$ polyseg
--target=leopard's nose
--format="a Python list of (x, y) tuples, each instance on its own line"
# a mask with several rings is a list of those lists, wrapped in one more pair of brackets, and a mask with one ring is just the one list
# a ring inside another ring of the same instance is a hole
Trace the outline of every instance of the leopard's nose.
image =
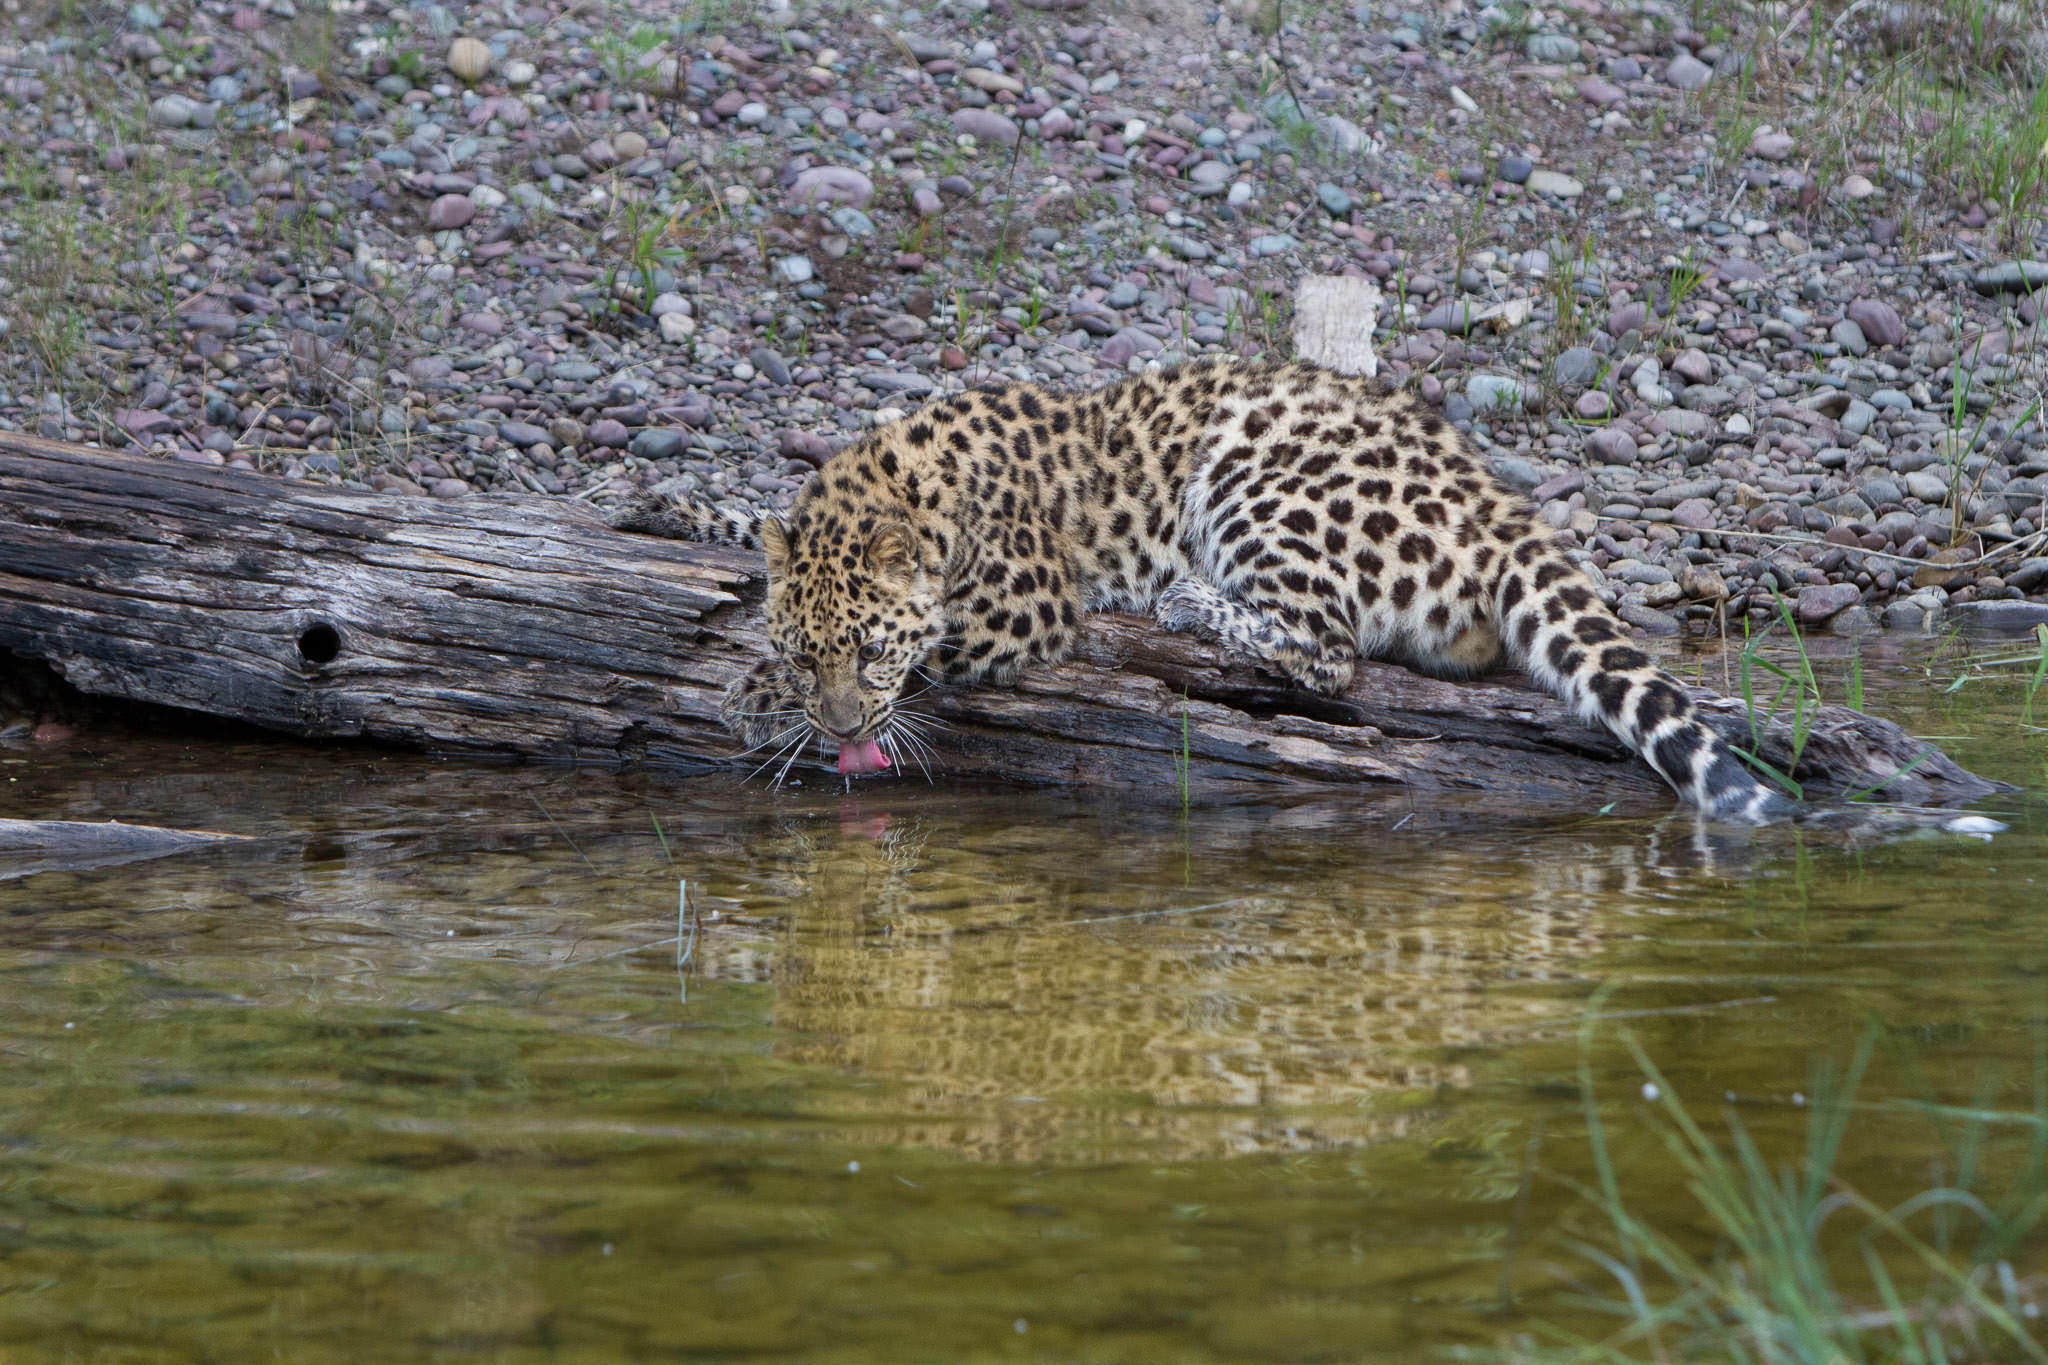
[(862, 716), (858, 702), (851, 699), (827, 696), (821, 699), (815, 719), (817, 726), (833, 738), (843, 740), (856, 738), (862, 724)]

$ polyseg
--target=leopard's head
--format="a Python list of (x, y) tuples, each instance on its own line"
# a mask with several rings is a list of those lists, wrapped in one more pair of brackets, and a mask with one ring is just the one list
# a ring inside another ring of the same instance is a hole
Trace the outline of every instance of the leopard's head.
[(774, 649), (785, 664), (808, 721), (821, 736), (839, 746), (841, 772), (866, 773), (886, 766), (876, 742), (888, 736), (895, 708), (913, 674), (945, 635), (939, 586), (920, 561), (918, 538), (907, 523), (800, 509), (787, 524), (772, 518), (762, 522), (761, 536), (769, 567), (767, 625)]

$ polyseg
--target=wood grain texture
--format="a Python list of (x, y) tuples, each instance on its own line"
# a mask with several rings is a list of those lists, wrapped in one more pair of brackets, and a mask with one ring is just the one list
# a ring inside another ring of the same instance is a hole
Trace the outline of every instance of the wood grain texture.
[(1297, 287), (1294, 298), (1293, 338), (1297, 355), (1338, 372), (1372, 377), (1377, 374), (1379, 362), (1373, 340), (1383, 296), (1377, 284), (1369, 278), (1321, 275), (1304, 277)]
[[(112, 454), (0, 432), (0, 649), (48, 664), (85, 694), (173, 706), (309, 738), (357, 739), (444, 752), (683, 766), (732, 763), (734, 746), (716, 720), (724, 687), (763, 654), (763, 565), (754, 553), (619, 534), (575, 500), (482, 495), (453, 501), (375, 495), (189, 464)], [(1177, 794), (1182, 770), (1197, 793), (1368, 785), (1492, 793), (1512, 802), (1669, 804), (1669, 793), (1641, 761), (1511, 674), (1474, 683), (1440, 683), (1388, 665), (1366, 664), (1344, 699), (1310, 697), (1223, 659), (1216, 648), (1127, 617), (1094, 617), (1077, 658), (1008, 689), (934, 691), (929, 707), (951, 724), (938, 747), (942, 775), (1090, 785)], [(1831, 707), (1821, 718), (1802, 773), (1825, 787), (1862, 786), (1895, 771), (1923, 748), (1886, 723)], [(1992, 789), (1941, 758), (1920, 761), (1894, 793), (1906, 800), (1960, 801)], [(1781, 729), (1765, 751), (1787, 753)]]

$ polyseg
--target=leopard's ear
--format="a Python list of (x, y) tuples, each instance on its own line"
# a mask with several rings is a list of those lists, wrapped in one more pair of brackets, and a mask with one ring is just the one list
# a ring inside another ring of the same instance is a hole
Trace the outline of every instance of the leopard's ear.
[(882, 526), (871, 535), (865, 550), (865, 558), (870, 571), (881, 577), (908, 578), (914, 570), (917, 560), (915, 535), (907, 524), (899, 522)]
[(773, 578), (781, 578), (789, 551), (787, 529), (781, 518), (770, 515), (762, 517), (758, 525), (757, 533), (766, 556), (769, 573)]

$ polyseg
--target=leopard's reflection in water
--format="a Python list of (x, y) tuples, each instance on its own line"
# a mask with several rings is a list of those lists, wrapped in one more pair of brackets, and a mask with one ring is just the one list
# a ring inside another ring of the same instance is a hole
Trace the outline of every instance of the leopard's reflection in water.
[[(1743, 865), (1747, 831), (1716, 839), (1691, 817), (1547, 827), (1539, 844), (1455, 809), (1424, 811), (1344, 800), (1206, 811), (1023, 821), (973, 818), (919, 796), (843, 803), (836, 819), (794, 819), (750, 851), (777, 871), (746, 899), (755, 912), (776, 907), (773, 946), (762, 966), (775, 985), (778, 1056), (871, 1078), (877, 1115), (895, 1115), (894, 1140), (968, 1149), (991, 1159), (1242, 1151), (1353, 1144), (1416, 1131), (1440, 1114), (1437, 1098), (1473, 1084), (1473, 1063), (1503, 1042), (1574, 1029), (1599, 961), (1614, 941), (1644, 935), (1644, 915)], [(1370, 875), (1361, 875), (1355, 852), (1362, 842), (1378, 850)]]

